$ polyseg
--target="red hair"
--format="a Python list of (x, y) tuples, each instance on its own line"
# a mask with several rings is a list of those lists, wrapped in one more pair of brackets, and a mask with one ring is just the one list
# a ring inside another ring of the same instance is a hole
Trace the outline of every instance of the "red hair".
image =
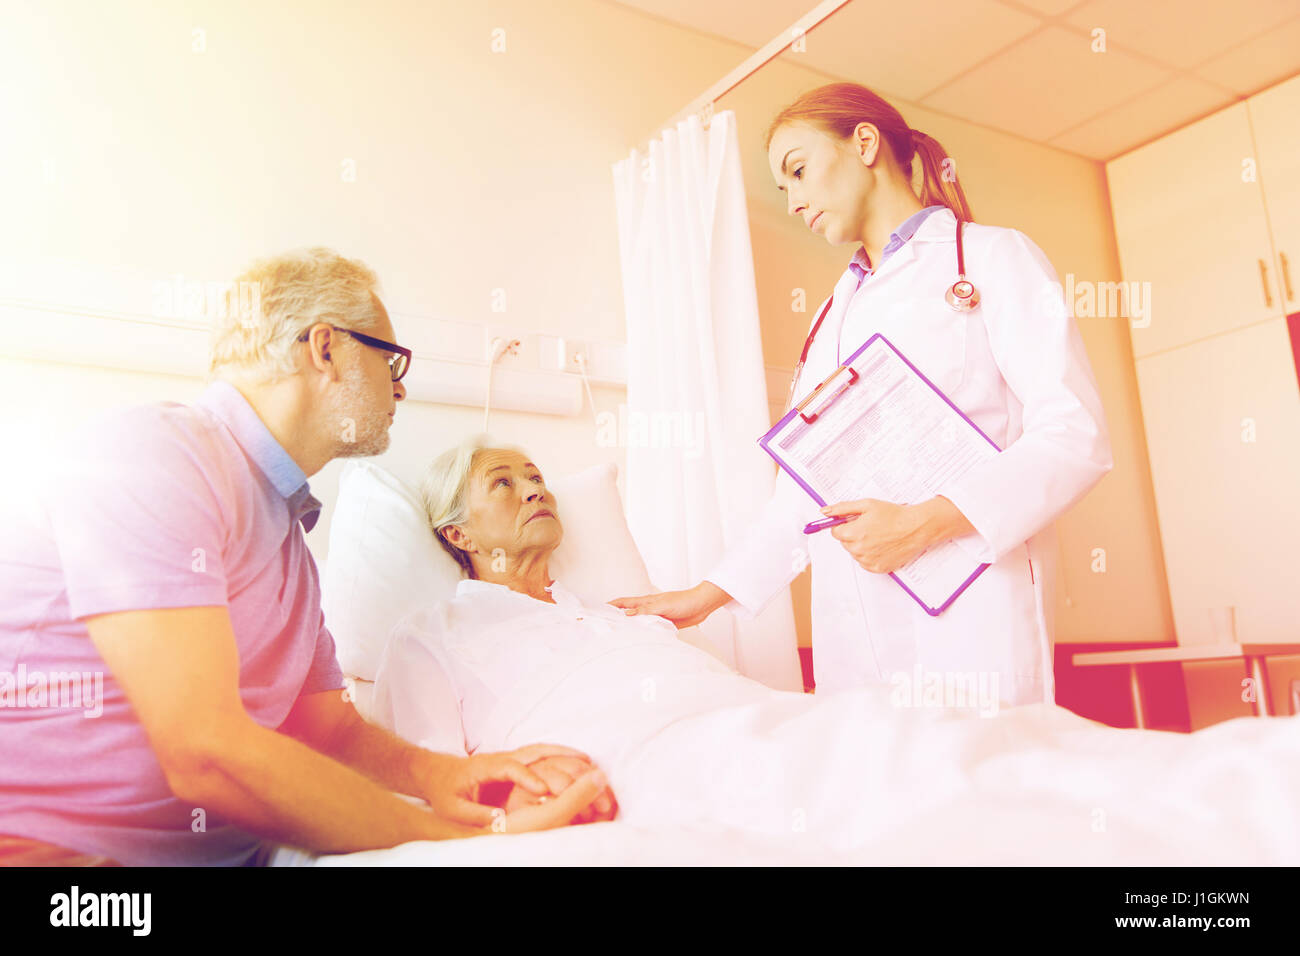
[(807, 91), (778, 113), (770, 125), (764, 147), (768, 149), (777, 130), (791, 122), (803, 122), (847, 141), (857, 126), (865, 121), (875, 126), (905, 176), (912, 178), (914, 154), (921, 158), (923, 178), (920, 200), (924, 206), (940, 204), (952, 210), (959, 221), (974, 221), (969, 206), (957, 178), (955, 164), (943, 166), (949, 158), (940, 143), (932, 137), (910, 128), (896, 109), (881, 97), (865, 87), (852, 82), (836, 82)]

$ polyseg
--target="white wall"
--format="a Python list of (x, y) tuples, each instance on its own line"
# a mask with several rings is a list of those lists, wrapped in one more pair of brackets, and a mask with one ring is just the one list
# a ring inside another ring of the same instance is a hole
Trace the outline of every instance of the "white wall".
[[(254, 257), (301, 245), (326, 244), (375, 267), (400, 339), (420, 349), (438, 349), (434, 317), (522, 333), (624, 339), (611, 166), (634, 140), (724, 67), (706, 58), (678, 75), (681, 88), (648, 95), (642, 79), (654, 75), (656, 54), (641, 44), (642, 15), (591, 0), (462, 4), (305, 2), (180, 5), (120, 0), (111, 4), (68, 2), (7, 8), (0, 43), (0, 126), (16, 148), (0, 154), (0, 299), (34, 301), (42, 308), (126, 312), (147, 317), (153, 285), (181, 274), (188, 281), (227, 281)], [(203, 387), (199, 379), (14, 360), (14, 322), (57, 320), (36, 312), (0, 328), (0, 428), (30, 455), (37, 444), (109, 406), (164, 399), (191, 400)], [(621, 448), (599, 446), (590, 407), (570, 418), (494, 410), (491, 431), (504, 441), (524, 445), (553, 474), (624, 458)], [(400, 409), (384, 464), (410, 479), (432, 455), (482, 425), (482, 409), (406, 402)], [(333, 463), (312, 482), (327, 510), (309, 539), (322, 556), (340, 463)], [(616, 413), (625, 392), (597, 386), (597, 408)], [(80, 283), (37, 281), (50, 266)], [(683, 31), (672, 31), (684, 48), (699, 45)], [(117, 323), (103, 322), (101, 335), (118, 335)]]

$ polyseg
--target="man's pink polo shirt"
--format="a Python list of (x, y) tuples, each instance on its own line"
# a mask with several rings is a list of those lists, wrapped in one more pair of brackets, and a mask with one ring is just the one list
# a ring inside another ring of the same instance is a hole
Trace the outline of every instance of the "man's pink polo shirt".
[(317, 571), (304, 539), (321, 510), (302, 472), (234, 386), (215, 381), (192, 407), (169, 402), (108, 414), (69, 440), (27, 501), (11, 502), (0, 528), (0, 833), (28, 837), (135, 865), (241, 864), (258, 848), (259, 838), (175, 797), (123, 691), (90, 641), (83, 619), (108, 612), (196, 606), (226, 606), (240, 655), (239, 692), (246, 711), (261, 726), (277, 729), (301, 695), (344, 687), (333, 640), (324, 624)]

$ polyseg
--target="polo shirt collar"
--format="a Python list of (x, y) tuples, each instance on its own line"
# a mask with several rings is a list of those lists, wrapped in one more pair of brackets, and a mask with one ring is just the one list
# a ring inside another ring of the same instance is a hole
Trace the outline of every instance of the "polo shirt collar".
[(264, 474), (278, 493), (287, 501), (293, 520), (302, 522), (305, 530), (310, 531), (318, 519), (322, 504), (311, 495), (305, 473), (270, 432), (250, 404), (234, 386), (225, 381), (218, 380), (211, 383), (198, 398), (197, 403), (210, 411), (227, 426), (243, 452)]

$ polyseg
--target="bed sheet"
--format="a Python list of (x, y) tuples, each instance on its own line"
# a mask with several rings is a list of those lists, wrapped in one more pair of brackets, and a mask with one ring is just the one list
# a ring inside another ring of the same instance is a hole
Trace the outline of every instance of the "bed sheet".
[[(866, 717), (863, 697), (846, 693), (815, 708), (791, 708), (776, 717), (762, 708), (726, 708), (679, 722), (637, 752), (636, 762), (610, 779), (621, 799), (621, 820), (535, 833), (409, 844), (392, 849), (321, 857), (282, 850), (272, 865), (985, 865), (1300, 865), (1300, 717), (1239, 718), (1190, 734), (1114, 729), (1050, 705), (1015, 708), (991, 719), (930, 714), (878, 725), (869, 741), (843, 728)], [(734, 757), (747, 754), (783, 768), (764, 782), (749, 776)], [(725, 757), (708, 743), (721, 738), (730, 741)], [(807, 825), (791, 824), (791, 808)]]

